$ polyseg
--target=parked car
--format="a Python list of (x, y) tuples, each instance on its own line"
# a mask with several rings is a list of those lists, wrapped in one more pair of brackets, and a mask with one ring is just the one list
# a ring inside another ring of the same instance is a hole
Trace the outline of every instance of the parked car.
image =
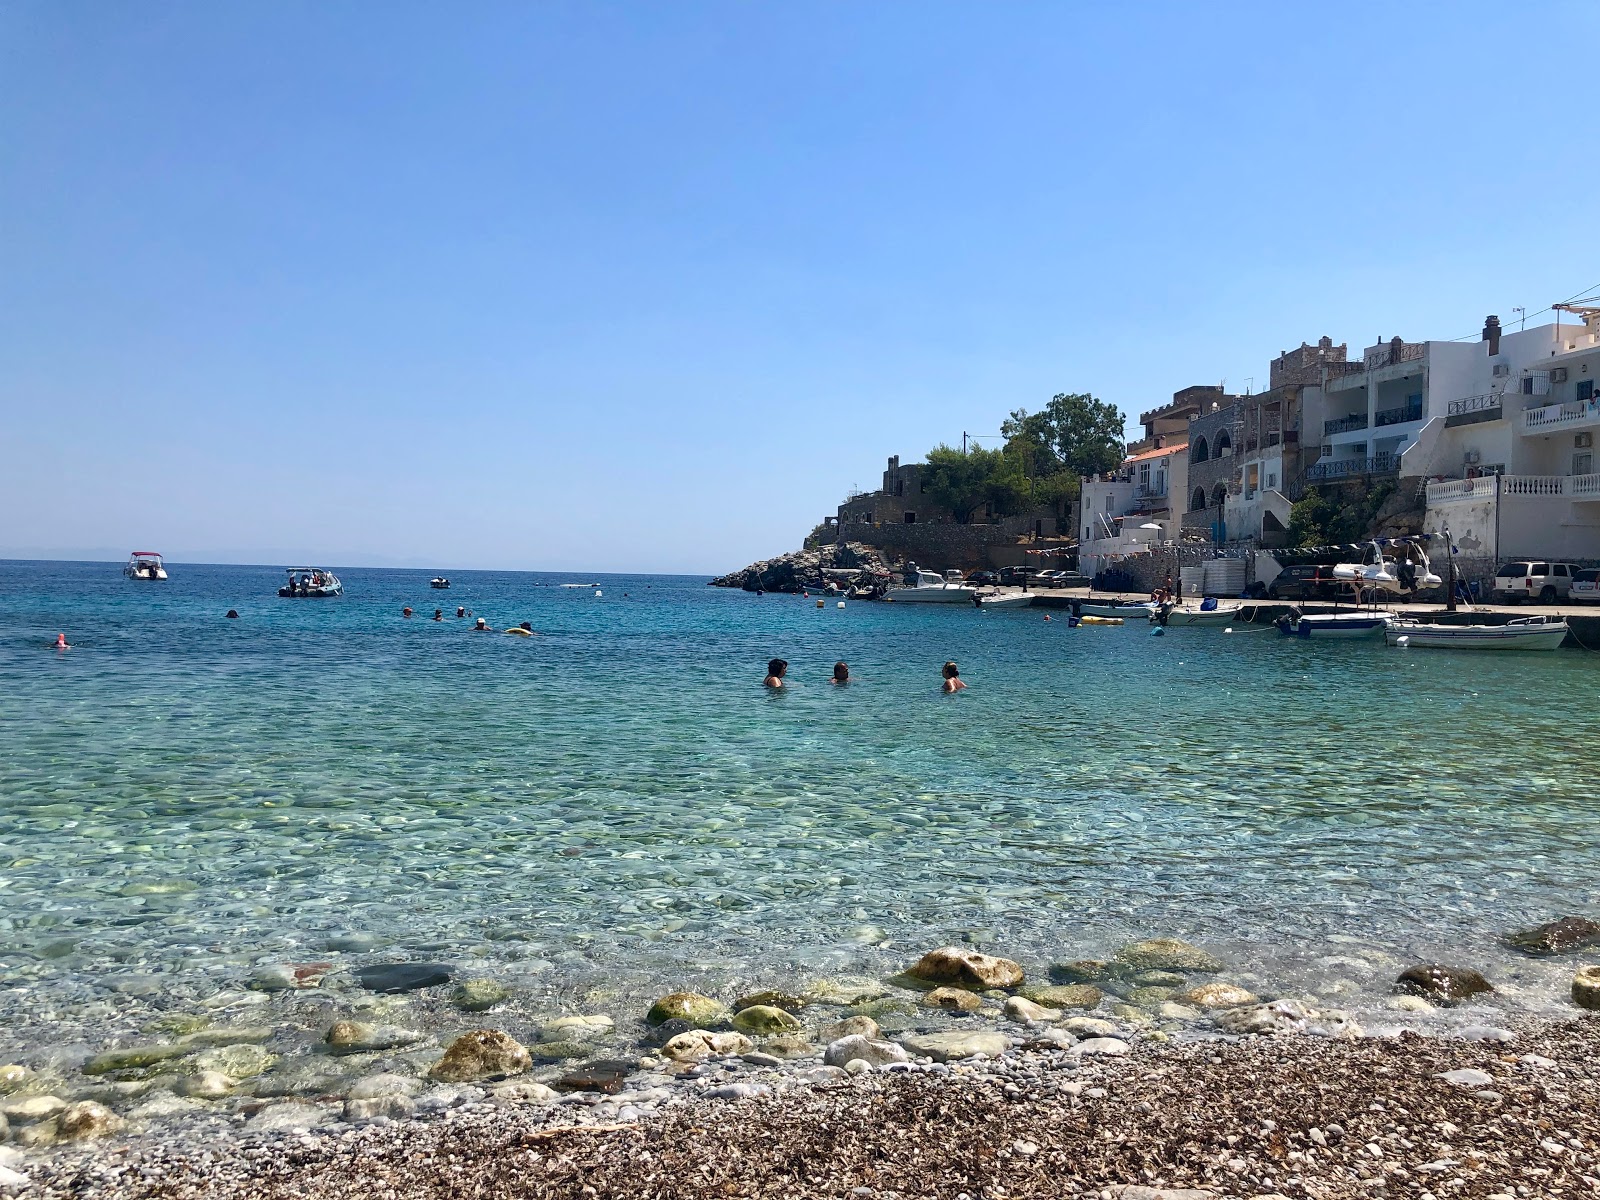
[(1494, 603), (1517, 603), (1527, 600), (1535, 600), (1543, 604), (1552, 604), (1568, 597), (1577, 568), (1569, 563), (1553, 563), (1537, 561), (1515, 561), (1504, 564), (1496, 573), (1491, 598)]
[(1091, 582), (1090, 578), (1074, 570), (1065, 570), (1058, 573), (1052, 586), (1059, 588), (1088, 588)]
[(1329, 601), (1339, 598), (1344, 591), (1343, 585), (1335, 581), (1332, 566), (1325, 564), (1299, 564), (1285, 567), (1268, 585), (1266, 593), (1268, 598), (1275, 601), (1288, 600), (1306, 600)]
[(1020, 586), (1037, 577), (1038, 572), (1031, 567), (1019, 566), (1008, 566), (1001, 568), (998, 574), (1000, 583), (1010, 586)]
[(976, 586), (994, 586), (1000, 583), (1000, 574), (994, 571), (980, 570), (967, 576), (966, 582)]
[(1574, 603), (1600, 604), (1600, 569), (1588, 568), (1577, 571), (1573, 576), (1568, 599)]
[(1041, 587), (1055, 588), (1061, 586), (1060, 580), (1068, 573), (1057, 569), (1051, 569), (1038, 572), (1033, 579), (1034, 586)]

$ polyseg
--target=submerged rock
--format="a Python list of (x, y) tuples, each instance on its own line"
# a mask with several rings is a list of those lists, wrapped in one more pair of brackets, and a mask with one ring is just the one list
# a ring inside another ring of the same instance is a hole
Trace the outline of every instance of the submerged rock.
[(1437, 1003), (1449, 1005), (1459, 1003), (1477, 994), (1488, 993), (1495, 990), (1477, 970), (1438, 964), (1426, 964), (1409, 967), (1396, 980), (1397, 990), (1420, 995)]
[(593, 1092), (607, 1094), (615, 1094), (621, 1091), (627, 1078), (639, 1070), (638, 1061), (620, 1060), (599, 1060), (585, 1064), (555, 1080), (553, 1086), (556, 1091), (569, 1092)]
[(1021, 989), (1020, 995), (1037, 1004), (1060, 1009), (1094, 1009), (1103, 1001), (1104, 994), (1099, 988), (1089, 984), (1070, 984), (1066, 985), (1030, 985)]
[(879, 1037), (881, 1031), (878, 1022), (868, 1015), (854, 1015), (824, 1027), (818, 1031), (819, 1038), (826, 1044), (848, 1036), (859, 1035), (874, 1039)]
[(182, 1089), (184, 1096), (200, 1099), (221, 1099), (231, 1094), (235, 1087), (235, 1080), (220, 1071), (206, 1070), (186, 1078), (183, 1082)]
[(1012, 1019), (1026, 1023), (1042, 1023), (1057, 1020), (1063, 1015), (1061, 1010), (1043, 1006), (1022, 996), (1012, 996), (1005, 1003), (1005, 1014)]
[(734, 1028), (743, 1033), (758, 1036), (764, 1036), (791, 1033), (801, 1030), (801, 1023), (788, 1012), (775, 1006), (756, 1004), (744, 1008), (735, 1013), (732, 1020)]
[(82, 1068), (85, 1074), (96, 1075), (143, 1069), (157, 1064), (184, 1057), (195, 1052), (195, 1047), (179, 1045), (144, 1045), (106, 1051), (90, 1059)]
[(462, 1035), (452, 1042), (430, 1072), (431, 1077), (442, 1082), (454, 1083), (519, 1074), (531, 1068), (532, 1060), (527, 1049), (503, 1031), (486, 1029), (473, 1031)]
[(652, 1025), (660, 1025), (671, 1020), (687, 1020), (696, 1028), (713, 1027), (727, 1023), (729, 1013), (725, 1006), (715, 999), (694, 992), (675, 992), (662, 997), (653, 1003), (647, 1015), (647, 1022)]
[(29, 1084), (34, 1077), (34, 1072), (27, 1067), (19, 1064), (7, 1064), (0, 1067), (0, 1094), (6, 1094), (20, 1089)]
[(912, 1054), (931, 1058), (938, 1062), (968, 1058), (981, 1054), (995, 1058), (1005, 1051), (1010, 1043), (1004, 1035), (987, 1031), (963, 1032), (962, 1031), (909, 1034), (901, 1037), (901, 1045)]
[(60, 1113), (56, 1120), (56, 1132), (59, 1139), (66, 1141), (84, 1141), (109, 1136), (121, 1131), (127, 1125), (124, 1120), (104, 1105), (94, 1101), (81, 1101), (69, 1106)]
[(1111, 964), (1102, 960), (1076, 960), (1069, 962), (1054, 963), (1048, 969), (1048, 976), (1051, 982), (1060, 984), (1090, 983), (1104, 981), (1111, 976)]
[(1117, 1037), (1121, 1035), (1121, 1029), (1115, 1022), (1101, 1018), (1087, 1017), (1071, 1017), (1061, 1022), (1061, 1028), (1082, 1038), (1105, 1037)]
[(780, 1059), (789, 1060), (811, 1057), (817, 1053), (817, 1047), (802, 1037), (793, 1037), (782, 1036), (762, 1041), (761, 1052)]
[(451, 992), (451, 1003), (459, 1009), (469, 1012), (485, 1012), (509, 999), (511, 991), (494, 980), (483, 978), (475, 978), (461, 981)]
[(1282, 999), (1266, 1003), (1227, 1009), (1215, 1014), (1212, 1019), (1217, 1027), (1231, 1033), (1250, 1035), (1271, 1035), (1287, 1033), (1305, 1033), (1308, 1029), (1308, 1022), (1316, 1015), (1314, 1010), (1294, 999)]
[(1538, 956), (1556, 955), (1600, 942), (1600, 924), (1588, 918), (1569, 915), (1528, 930), (1513, 933), (1505, 939), (1509, 945), (1527, 954)]
[(1212, 982), (1199, 985), (1173, 997), (1180, 1003), (1202, 1009), (1230, 1008), (1257, 1002), (1257, 997), (1245, 989), (1232, 984), (1220, 982)]
[(1579, 1007), (1593, 1011), (1600, 1011), (1600, 966), (1586, 966), (1578, 969), (1573, 978), (1570, 991), (1572, 999)]
[(193, 1061), (196, 1071), (216, 1071), (238, 1081), (264, 1074), (277, 1062), (277, 1057), (260, 1046), (252, 1044), (237, 1044), (207, 1050), (195, 1056)]
[(454, 973), (450, 966), (434, 963), (394, 963), (360, 967), (355, 972), (355, 977), (361, 985), (369, 990), (384, 994), (403, 993), (450, 982)]
[(974, 992), (959, 988), (945, 986), (933, 989), (923, 997), (923, 1006), (954, 1012), (969, 1013), (978, 1011), (982, 1006), (982, 1000)]
[(37, 1121), (55, 1116), (67, 1107), (67, 1101), (52, 1095), (31, 1095), (11, 1098), (0, 1102), (0, 1114), (15, 1124)]
[(1010, 960), (986, 955), (956, 947), (942, 947), (928, 953), (905, 973), (911, 978), (936, 985), (948, 985), (975, 990), (1014, 988), (1024, 982), (1024, 972), (1020, 965)]
[(325, 1034), (324, 1042), (330, 1054), (339, 1055), (373, 1052), (398, 1048), (424, 1040), (425, 1034), (389, 1025), (371, 1025), (357, 1021), (342, 1020), (334, 1023)]
[(272, 964), (258, 968), (245, 986), (258, 991), (277, 991), (306, 989), (319, 987), (323, 978), (334, 969), (332, 963), (307, 963), (303, 964)]
[(348, 1098), (362, 1100), (394, 1095), (415, 1096), (423, 1089), (422, 1081), (414, 1077), (388, 1073), (382, 1073), (358, 1079), (348, 1090)]
[(739, 998), (734, 1005), (735, 1012), (758, 1006), (778, 1008), (790, 1014), (797, 1014), (806, 1007), (808, 1002), (805, 998), (791, 993), (775, 990), (766, 990)]
[(887, 996), (887, 989), (878, 981), (862, 977), (851, 977), (831, 980), (822, 980), (809, 985), (803, 993), (803, 999), (810, 1004), (845, 1006), (857, 1005)]
[(1192, 944), (1174, 938), (1154, 938), (1131, 943), (1120, 948), (1115, 953), (1115, 959), (1126, 967), (1136, 970), (1162, 970), (1182, 972), (1214, 973), (1223, 970), (1223, 963), (1213, 955)]
[(245, 1127), (252, 1132), (304, 1132), (328, 1122), (330, 1115), (315, 1105), (302, 1102), (289, 1101), (268, 1106), (249, 1119)]

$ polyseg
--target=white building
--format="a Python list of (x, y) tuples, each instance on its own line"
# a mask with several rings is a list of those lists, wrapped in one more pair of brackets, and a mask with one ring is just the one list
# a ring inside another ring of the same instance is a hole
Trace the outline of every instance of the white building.
[(1448, 403), (1443, 417), (1425, 429), (1405, 461), (1406, 473), (1427, 475), (1427, 529), (1438, 530), (1447, 523), (1463, 553), (1499, 559), (1520, 557), (1600, 560), (1600, 480), (1593, 442), (1600, 429), (1600, 309), (1577, 309), (1582, 321), (1562, 322), (1504, 335), (1491, 317), (1483, 341), (1470, 347), (1477, 355), (1473, 376)]
[[(1175, 538), (1182, 507), (1182, 499), (1187, 493), (1188, 442), (1180, 440), (1130, 454), (1113, 476), (1081, 480), (1079, 569), (1092, 576), (1119, 558)], [(1151, 440), (1166, 442), (1159, 434)]]

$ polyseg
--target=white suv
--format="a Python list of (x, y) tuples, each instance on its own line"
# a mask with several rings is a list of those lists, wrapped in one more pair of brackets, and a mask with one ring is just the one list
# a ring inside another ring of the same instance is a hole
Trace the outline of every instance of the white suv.
[(1497, 602), (1518, 602), (1532, 599), (1543, 604), (1552, 604), (1569, 597), (1572, 581), (1577, 569), (1573, 564), (1536, 561), (1515, 561), (1503, 565), (1496, 573), (1492, 590), (1492, 601)]

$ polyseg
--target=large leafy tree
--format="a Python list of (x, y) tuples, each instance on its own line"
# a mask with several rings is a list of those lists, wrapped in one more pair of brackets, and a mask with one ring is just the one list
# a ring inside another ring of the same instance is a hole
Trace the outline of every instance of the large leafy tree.
[(1007, 440), (1007, 450), (1020, 458), (1030, 476), (1039, 479), (1065, 473), (1074, 478), (1113, 471), (1124, 457), (1124, 418), (1119, 409), (1088, 394), (1056, 394), (1045, 408), (1032, 414), (1025, 409), (1015, 410), (1000, 428)]
[(1025, 509), (1031, 501), (1029, 483), (1020, 461), (1001, 450), (972, 449), (965, 453), (953, 447), (941, 444), (929, 452), (922, 476), (922, 489), (939, 504), (950, 509), (958, 523), (968, 523), (975, 512), (987, 502), (998, 516), (1012, 515)]

